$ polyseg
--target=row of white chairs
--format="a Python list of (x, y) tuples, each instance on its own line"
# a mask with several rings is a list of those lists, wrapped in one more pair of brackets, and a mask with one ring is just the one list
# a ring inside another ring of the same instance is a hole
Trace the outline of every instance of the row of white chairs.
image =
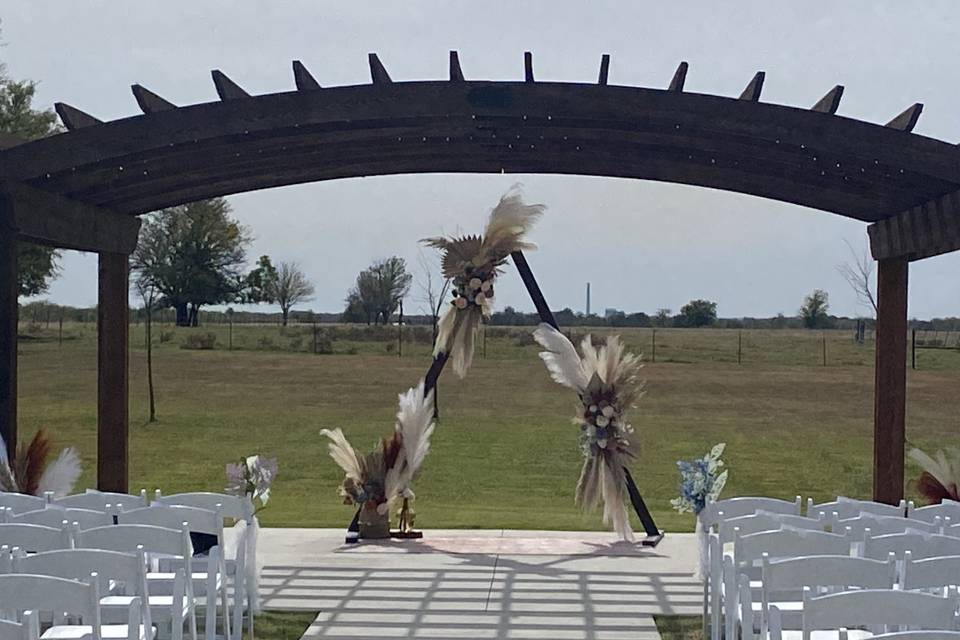
[[(782, 548), (769, 550), (777, 557), (832, 554), (845, 555), (877, 555), (883, 559), (891, 550), (900, 556), (908, 549), (915, 549), (915, 556), (960, 554), (960, 530), (950, 523), (960, 521), (960, 503), (947, 503), (930, 507), (915, 508), (912, 503), (889, 505), (845, 498), (822, 504), (807, 501), (807, 516), (801, 516), (801, 500), (799, 496), (793, 501), (764, 498), (734, 498), (711, 504), (700, 516), (710, 532), (708, 572), (704, 593), (704, 633), (709, 619), (712, 639), (718, 640), (724, 632), (729, 637), (735, 637), (737, 601), (740, 593), (737, 576), (746, 569), (752, 552), (754, 563), (759, 558), (750, 546), (761, 549), (779, 539), (791, 541)], [(756, 536), (751, 542), (734, 543), (739, 538), (750, 539), (751, 535), (781, 529), (798, 532), (795, 536), (773, 534)], [(724, 558), (724, 548), (732, 546), (732, 556)], [(721, 626), (722, 614), (726, 622)]]
[[(207, 609), (208, 623), (215, 610), (214, 602), (219, 594), (224, 631), (228, 638), (230, 626), (242, 635), (243, 615), (247, 613), (249, 633), (253, 636), (253, 606), (256, 584), (249, 584), (245, 563), (257, 560), (245, 557), (247, 545), (240, 541), (237, 545), (236, 557), (227, 562), (224, 558), (224, 516), (244, 521), (249, 525), (253, 515), (253, 508), (249, 500), (221, 494), (198, 493), (163, 496), (158, 491), (153, 505), (146, 507), (146, 492), (132, 496), (91, 491), (57, 500), (42, 501), (46, 508), (23, 511), (41, 504), (30, 496), (0, 493), (0, 506), (6, 505), (0, 518), (7, 522), (0, 524), (0, 544), (32, 552), (50, 551), (90, 545), (91, 538), (102, 538), (109, 530), (114, 537), (114, 547), (144, 542), (143, 531), (134, 530), (138, 524), (181, 532), (198, 532), (212, 535), (217, 542), (208, 559), (216, 560), (206, 573), (186, 571), (193, 578), (187, 581), (197, 596), (205, 598), (212, 603)], [(151, 584), (165, 584), (165, 592), (169, 592), (174, 581), (174, 570), (183, 566), (183, 560), (176, 561), (166, 558), (164, 571), (151, 573)], [(233, 613), (230, 621), (227, 576), (233, 576)], [(154, 553), (167, 553), (162, 549), (147, 549)], [(137, 505), (129, 510), (121, 505)], [(207, 576), (214, 576), (215, 580), (208, 582)], [(250, 535), (249, 526), (243, 533)]]

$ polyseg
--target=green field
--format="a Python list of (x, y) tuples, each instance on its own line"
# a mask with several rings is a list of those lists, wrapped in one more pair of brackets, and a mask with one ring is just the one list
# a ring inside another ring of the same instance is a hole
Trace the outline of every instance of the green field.
[[(131, 327), (131, 489), (160, 487), (166, 492), (223, 489), (224, 464), (250, 452), (279, 457), (280, 471), (271, 502), (260, 518), (265, 526), (343, 526), (353, 514), (336, 496), (341, 473), (328, 457), (319, 429), (341, 426), (354, 444), (365, 450), (392, 428), (397, 394), (416, 383), (430, 363), (428, 340), (405, 342), (402, 357), (396, 355), (395, 329), (323, 328), (333, 340), (331, 354), (314, 355), (312, 327), (234, 326), (234, 351), (227, 350), (229, 328), (224, 325), (185, 329), (156, 325), (153, 350), (159, 421), (148, 425), (143, 325)], [(646, 366), (648, 393), (632, 416), (644, 450), (632, 470), (659, 525), (666, 530), (692, 530), (693, 518), (672, 513), (668, 500), (677, 494), (675, 460), (700, 455), (717, 441), (726, 441), (730, 478), (725, 495), (752, 494), (829, 498), (839, 494), (868, 497), (871, 487), (873, 379), (873, 344), (855, 345), (848, 332), (757, 331), (739, 331), (657, 329), (657, 361)], [(579, 513), (572, 498), (581, 460), (570, 418), (574, 409), (573, 394), (550, 381), (526, 329), (491, 328), (471, 372), (464, 381), (446, 371), (440, 381), (441, 421), (415, 491), (418, 527), (461, 527), (573, 529), (601, 529), (598, 517)], [(92, 486), (95, 476), (96, 424), (96, 336), (94, 325), (67, 325), (61, 345), (56, 326), (23, 325), (20, 346), (20, 421), (23, 437), (46, 426), (60, 445), (77, 445), (86, 464), (82, 484)], [(919, 370), (909, 372), (908, 440), (927, 449), (958, 443), (960, 352), (953, 350), (919, 351)], [(651, 356), (653, 335), (650, 329), (619, 329), (631, 348)], [(217, 334), (215, 350), (181, 349), (186, 337), (209, 332)]]

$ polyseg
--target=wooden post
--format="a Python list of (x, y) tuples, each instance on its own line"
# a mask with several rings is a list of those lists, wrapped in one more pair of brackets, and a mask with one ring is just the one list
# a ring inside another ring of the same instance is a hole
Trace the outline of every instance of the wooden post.
[(740, 330), (738, 334), (738, 343), (737, 360), (739, 366), (742, 362), (742, 330)]
[[(17, 240), (15, 231), (0, 221), (0, 432), (9, 450), (10, 458), (14, 456), (17, 443), (17, 355), (18, 295), (19, 291), (18, 280)], [(5, 213), (0, 209), (0, 217)]]
[(128, 405), (128, 269), (128, 255), (120, 253), (99, 253), (98, 336), (98, 484), (99, 490), (125, 493), (128, 489), (128, 428), (129, 424)]
[(906, 394), (907, 306), (909, 262), (903, 258), (891, 258), (878, 261), (878, 309), (876, 329), (876, 350), (873, 500), (896, 505), (903, 497)]
[(822, 332), (822, 356), (823, 366), (826, 367), (827, 365), (827, 345), (825, 332)]
[(913, 328), (911, 336), (911, 366), (913, 370), (916, 370), (916, 333), (918, 332)]

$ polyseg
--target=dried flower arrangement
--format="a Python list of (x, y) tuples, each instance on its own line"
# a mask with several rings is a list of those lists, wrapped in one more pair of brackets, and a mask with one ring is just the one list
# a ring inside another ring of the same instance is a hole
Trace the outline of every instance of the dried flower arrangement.
[(27, 446), (20, 446), (14, 459), (10, 461), (5, 442), (0, 437), (0, 491), (21, 493), (43, 497), (49, 491), (57, 498), (70, 494), (82, 471), (78, 453), (73, 447), (64, 448), (55, 461), (50, 461), (53, 444), (45, 429), (39, 429)]
[(908, 455), (921, 466), (923, 470), (916, 483), (918, 492), (931, 504), (939, 504), (945, 499), (956, 501), (960, 501), (960, 448), (952, 447), (945, 450), (938, 450), (934, 458), (917, 448), (912, 448)]

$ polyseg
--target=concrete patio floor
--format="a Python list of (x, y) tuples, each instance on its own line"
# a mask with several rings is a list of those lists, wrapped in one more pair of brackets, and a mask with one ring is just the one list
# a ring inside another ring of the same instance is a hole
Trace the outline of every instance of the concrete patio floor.
[(260, 577), (264, 609), (320, 611), (304, 638), (436, 638), (465, 639), (516, 638), (587, 639), (659, 639), (652, 614), (700, 614), (703, 587), (692, 578), (697, 551), (693, 534), (668, 534), (658, 547), (651, 549), (617, 542), (611, 533), (489, 530), (427, 530), (423, 540), (372, 542), (344, 546), (342, 529), (262, 529), (258, 552), (265, 567)]

